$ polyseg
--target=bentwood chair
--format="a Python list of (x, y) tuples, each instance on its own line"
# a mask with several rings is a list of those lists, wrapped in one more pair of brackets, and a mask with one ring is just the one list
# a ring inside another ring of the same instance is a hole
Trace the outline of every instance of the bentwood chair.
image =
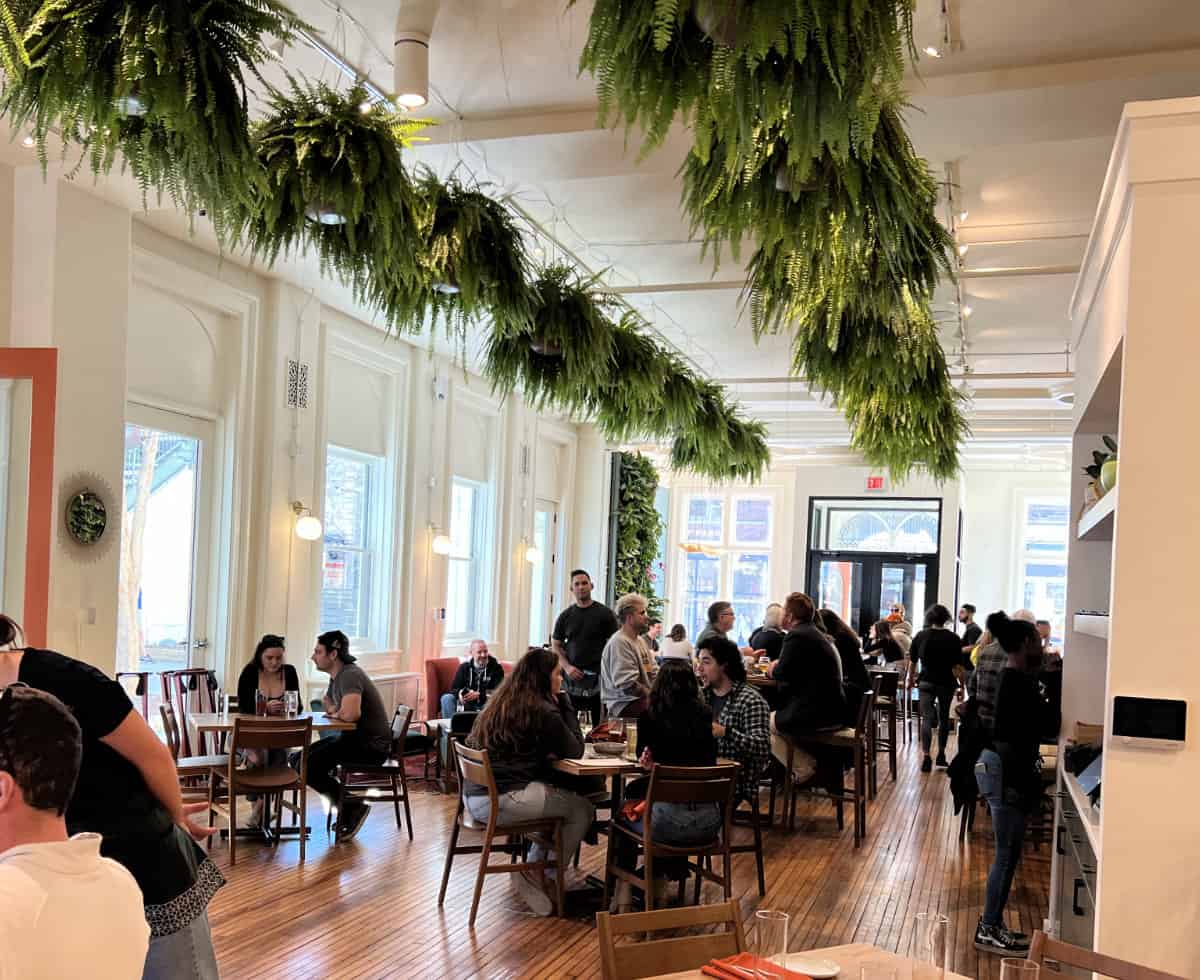
[[(597, 930), (603, 980), (634, 980), (682, 971), (699, 969), (713, 959), (732, 956), (745, 951), (746, 943), (737, 901), (727, 901), (719, 904), (618, 915), (602, 912), (597, 915)], [(626, 936), (707, 926), (724, 925), (725, 931), (638, 942), (618, 944), (615, 940)]]
[(1060, 967), (1067, 966), (1092, 974), (1108, 977), (1112, 980), (1185, 980), (1178, 976), (1068, 944), (1051, 938), (1038, 929), (1033, 935), (1027, 961), (1043, 968), (1043, 977), (1049, 972), (1048, 961), (1052, 961)]
[(802, 787), (808, 794), (830, 799), (835, 803), (839, 831), (844, 827), (844, 804), (849, 803), (854, 807), (854, 848), (859, 847), (866, 832), (866, 816), (869, 739), (874, 707), (874, 690), (867, 692), (861, 699), (855, 727), (829, 732), (784, 737), (788, 747), (785, 769), (786, 786), (784, 810), (788, 815), (789, 831), (795, 828), (797, 787), (792, 777), (795, 747), (843, 749), (852, 753), (854, 779), (853, 788), (846, 790), (843, 779), (839, 789), (817, 787), (811, 781)]
[[(455, 760), (459, 776), (459, 799), (452, 825), (438, 900), (438, 907), (443, 906), (454, 856), (462, 854), (479, 854), (480, 858), (469, 917), (469, 927), (474, 927), (485, 876), (493, 874), (506, 874), (538, 871), (544, 886), (546, 869), (555, 870), (555, 904), (557, 915), (562, 917), (565, 905), (564, 878), (569, 856), (562, 853), (562, 818), (549, 818), (503, 823), (498, 819), (499, 794), (487, 752), (461, 743), (456, 746)], [(468, 781), (485, 788), (490, 803), (488, 820), (481, 825), (464, 805), (464, 787)], [(525, 860), (525, 838), (537, 841), (548, 851), (553, 851), (554, 858), (536, 862)], [(483, 835), (482, 845), (459, 845), (459, 835), (464, 830)], [(512, 863), (491, 864), (488, 859), (494, 850), (509, 855)], [(507, 837), (507, 842), (496, 841), (500, 836)]]
[(215, 673), (207, 668), (186, 668), (163, 673), (163, 682), (166, 693), (164, 700), (173, 705), (180, 723), (183, 754), (187, 756), (207, 754), (209, 750), (208, 737), (204, 734), (199, 735), (197, 744), (193, 747), (188, 725), (189, 714), (194, 710), (203, 713), (213, 713), (217, 712), (216, 693), (219, 688)]
[[(149, 698), (150, 672), (140, 671), (123, 671), (116, 673), (116, 679), (132, 698), (137, 698), (140, 703), (140, 713), (146, 721), (150, 724)], [(129, 681), (133, 682), (131, 687)]]
[[(339, 764), (334, 771), (339, 784), (337, 812), (341, 814), (346, 799), (360, 799), (381, 802), (393, 802), (397, 829), (403, 829), (399, 804), (403, 803), (410, 841), (414, 838), (405, 761), (407, 757), (424, 754), (425, 778), (428, 778), (430, 738), (428, 734), (412, 732), (409, 727), (413, 713), (412, 707), (401, 704), (396, 707), (391, 728), (392, 740), (388, 758), (378, 765), (360, 764)], [(327, 820), (327, 826), (332, 815), (332, 811)]]
[(173, 708), (170, 704), (164, 703), (159, 706), (167, 745), (175, 761), (182, 794), (188, 803), (207, 799), (207, 779), (209, 771), (214, 766), (223, 767), (229, 763), (229, 755), (218, 754), (201, 756), (180, 757), (181, 745), (180, 732)]
[[(611, 887), (615, 880), (625, 881), (643, 891), (646, 911), (654, 910), (654, 865), (657, 858), (696, 858), (696, 863), (687, 865), (696, 875), (694, 900), (698, 905), (703, 881), (708, 879), (723, 887), (725, 900), (732, 898), (731, 848), (733, 799), (739, 766), (734, 762), (710, 767), (677, 767), (654, 764), (647, 789), (641, 832), (634, 830), (615, 815), (609, 827), (603, 907), (609, 907)], [(653, 839), (653, 808), (655, 803), (717, 804), (721, 812), (722, 826), (711, 841), (694, 845), (671, 845)], [(643, 876), (619, 866), (617, 855), (622, 840), (633, 844), (643, 856)], [(722, 873), (718, 875), (711, 870), (712, 857), (722, 858)]]
[[(276, 801), (276, 840), (280, 834), (284, 792), (299, 791), (298, 815), (299, 819), (300, 863), (305, 859), (305, 826), (308, 753), (312, 735), (312, 718), (287, 719), (238, 716), (234, 721), (229, 762), (224, 766), (212, 766), (209, 771), (209, 827), (214, 826), (214, 818), (221, 815), (229, 826), (230, 866), (236, 864), (237, 798), (255, 793)], [(265, 759), (271, 750), (298, 750), (298, 766), (265, 764), (239, 770), (236, 759), (243, 750), (259, 750)], [(269, 821), (269, 809), (265, 820)]]

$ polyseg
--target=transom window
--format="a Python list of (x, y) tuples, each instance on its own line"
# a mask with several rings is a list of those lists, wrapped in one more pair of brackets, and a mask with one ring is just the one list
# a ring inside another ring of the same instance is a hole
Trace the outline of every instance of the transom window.
[(937, 500), (890, 500), (851, 499), (843, 500), (813, 500), (810, 548), (823, 551), (904, 554), (937, 554), (940, 534), (940, 512)]

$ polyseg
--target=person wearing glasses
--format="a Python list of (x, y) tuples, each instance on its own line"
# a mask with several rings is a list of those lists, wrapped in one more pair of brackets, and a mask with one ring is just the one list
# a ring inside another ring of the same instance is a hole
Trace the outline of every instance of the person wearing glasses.
[(908, 621), (905, 605), (900, 602), (893, 602), (890, 607), (889, 612), (885, 619), (891, 624), (892, 636), (900, 646), (906, 658), (909, 654), (913, 639), (912, 623)]
[(0, 976), (36, 980), (84, 976), (98, 980), (132, 980), (142, 975), (150, 935), (137, 882), (121, 864), (101, 855), (101, 837), (91, 832), (69, 836), (65, 816), (78, 777), (82, 751), (82, 729), (59, 699), (17, 681), (0, 692)]
[[(198, 845), (216, 830), (193, 822), (191, 816), (207, 810), (207, 802), (183, 804), (175, 762), (168, 748), (133, 707), (123, 687), (90, 665), (49, 650), (25, 647), (20, 627), (10, 618), (0, 614), (0, 688), (19, 681), (59, 698), (80, 726), (83, 751), (78, 781), (65, 813), (67, 830), (72, 834), (93, 833), (101, 835), (100, 853), (127, 868), (139, 886), (150, 936), (142, 980), (216, 980), (219, 976), (206, 907), (225, 879)], [(92, 975), (88, 970), (64, 975)]]

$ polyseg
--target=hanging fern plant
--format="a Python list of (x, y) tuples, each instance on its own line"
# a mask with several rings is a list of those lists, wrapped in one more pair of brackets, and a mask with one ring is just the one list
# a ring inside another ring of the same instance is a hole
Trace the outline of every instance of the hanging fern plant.
[(529, 322), (531, 307), (529, 288), (529, 265), (524, 240), (506, 200), (493, 198), (477, 187), (466, 186), (453, 175), (444, 181), (425, 168), (416, 180), (416, 191), (420, 206), (420, 231), (422, 243), (418, 256), (426, 288), (414, 297), (418, 302), (403, 318), (402, 329), (417, 332), (428, 313), (435, 324), (443, 321), (452, 332), (464, 336), (468, 324), (490, 319), (494, 329), (506, 332), (521, 330)]
[(389, 328), (411, 327), (411, 310), (425, 302), (425, 278), (418, 259), (423, 245), (420, 220), (421, 204), (415, 186), (401, 163), (401, 148), (409, 146), (429, 121), (410, 118), (378, 105), (369, 107), (367, 90), (356, 86), (344, 94), (324, 85), (291, 81), (289, 91), (272, 91), (267, 117), (253, 127), (254, 146), (262, 175), (262, 189), (248, 206), (236, 201), (226, 214), (231, 240), (240, 242), (269, 264), (280, 255), (310, 247), (320, 258), (322, 268), (353, 288), (356, 299), (378, 312)]
[[(605, 437), (616, 442), (645, 438), (675, 442), (674, 465), (716, 479), (759, 479), (770, 460), (763, 426), (742, 420), (717, 386), (696, 377), (678, 357), (647, 336), (649, 326), (633, 312), (626, 312), (616, 324), (609, 317), (607, 300), (595, 294), (596, 279), (580, 279), (569, 267), (557, 266), (547, 270), (531, 286), (533, 305), (530, 323), (520, 330), (493, 330), (487, 341), (483, 367), (495, 390), (506, 395), (519, 387), (527, 401), (539, 410), (550, 407), (592, 420)], [(549, 344), (558, 354), (543, 353)]]
[(212, 0), (202, 3), (166, 0), (93, 0), (89, 2), (0, 0), (0, 61), (7, 77), (0, 95), (0, 109), (18, 129), (29, 130), (45, 163), (48, 137), (60, 135), (67, 146), (79, 145), (94, 175), (109, 173), (120, 153), (145, 192), (165, 192), (183, 209), (223, 208), (229, 200), (242, 199), (255, 185), (256, 167), (248, 133), (246, 78), (260, 78), (256, 65), (268, 58), (264, 35), (288, 39), (301, 22), (277, 0)]

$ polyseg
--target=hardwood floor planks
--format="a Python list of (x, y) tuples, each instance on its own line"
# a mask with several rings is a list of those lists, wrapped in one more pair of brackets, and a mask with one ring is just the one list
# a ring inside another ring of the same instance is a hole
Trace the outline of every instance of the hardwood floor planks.
[[(249, 842), (239, 848), (239, 865), (229, 870), (227, 847), (216, 843), (212, 854), (230, 882), (215, 898), (209, 913), (224, 980), (415, 978), (597, 980), (599, 969), (594, 926), (584, 919), (541, 919), (528, 914), (506, 875), (486, 879), (475, 931), (466, 929), (477, 861), (469, 856), (456, 859), (443, 909), (436, 904), (454, 800), (415, 785), (412, 800), (416, 840), (396, 829), (390, 807), (377, 805), (357, 840), (336, 847), (325, 837), (323, 812), (314, 804), (309, 815), (316, 827), (303, 869), (297, 865), (298, 848), (294, 840), (272, 850)], [(784, 909), (792, 915), (790, 946), (793, 950), (861, 941), (904, 953), (911, 939), (915, 912), (935, 909), (951, 916), (952, 966), (957, 972), (987, 980), (999, 977), (999, 959), (975, 954), (972, 941), (991, 858), (990, 824), (981, 810), (971, 839), (960, 846), (946, 776), (919, 773), (920, 749), (911, 743), (901, 746), (899, 780), (894, 784), (882, 770), (877, 799), (868, 804), (868, 834), (861, 848), (854, 850), (851, 814), (839, 834), (830, 803), (800, 799), (796, 832), (789, 834), (778, 825), (764, 831), (767, 896), (758, 898), (753, 854), (734, 857), (734, 897), (748, 920), (759, 907)], [(1027, 845), (1009, 904), (1009, 924), (1028, 933), (1041, 925), (1049, 899), (1049, 847), (1036, 853)], [(603, 847), (584, 847), (581, 871), (602, 873)], [(720, 889), (706, 883), (703, 901), (719, 901)]]

